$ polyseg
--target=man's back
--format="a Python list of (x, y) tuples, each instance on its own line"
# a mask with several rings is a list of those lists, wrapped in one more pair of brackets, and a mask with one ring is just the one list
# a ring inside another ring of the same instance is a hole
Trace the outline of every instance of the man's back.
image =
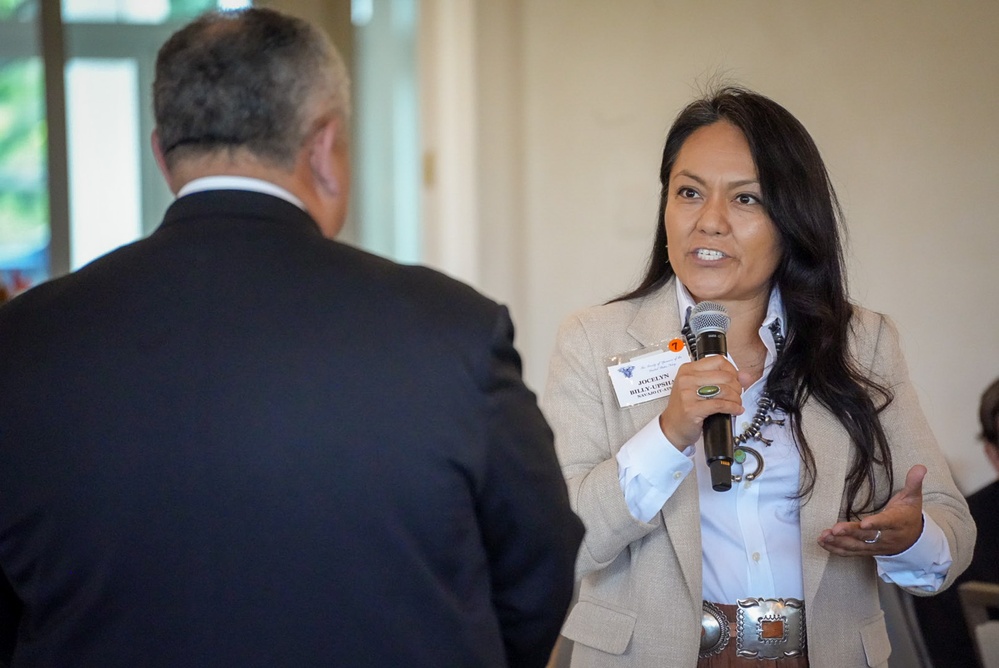
[(546, 424), (522, 383), (505, 310), (439, 273), (391, 264), (323, 238), (309, 217), (284, 200), (256, 193), (221, 191), (181, 197), (155, 235), (5, 306), (0, 321), (0, 565), (17, 596), (0, 594), (0, 621), (20, 615), (13, 665), (279, 665), (482, 666), (543, 664), (542, 649), (557, 630), (571, 587), (571, 568), (580, 531), (568, 507)]

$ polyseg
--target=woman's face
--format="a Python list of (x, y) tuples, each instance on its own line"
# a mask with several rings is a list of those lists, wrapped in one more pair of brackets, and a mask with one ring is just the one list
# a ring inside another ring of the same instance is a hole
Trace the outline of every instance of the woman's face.
[(763, 207), (757, 172), (747, 141), (740, 130), (725, 120), (694, 131), (682, 146), (670, 173), (665, 212), (669, 260), (676, 274), (697, 302), (708, 300), (732, 306), (743, 301), (745, 306), (767, 305), (770, 282), (780, 259), (780, 243), (776, 229)]

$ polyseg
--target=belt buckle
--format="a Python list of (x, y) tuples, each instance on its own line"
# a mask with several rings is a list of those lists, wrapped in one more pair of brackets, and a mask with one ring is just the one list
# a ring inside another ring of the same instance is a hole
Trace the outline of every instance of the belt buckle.
[(701, 640), (700, 638), (699, 658), (706, 658), (721, 653), (729, 643), (730, 637), (730, 623), (724, 612), (715, 605), (707, 601), (702, 601)]
[(806, 644), (803, 601), (791, 598), (746, 598), (737, 601), (737, 656), (752, 659), (774, 659), (803, 656)]

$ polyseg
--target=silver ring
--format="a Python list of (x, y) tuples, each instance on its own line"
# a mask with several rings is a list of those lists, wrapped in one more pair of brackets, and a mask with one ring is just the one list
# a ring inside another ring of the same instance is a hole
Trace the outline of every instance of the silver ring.
[(721, 388), (716, 385), (705, 385), (698, 388), (696, 392), (699, 397), (705, 399), (713, 398), (721, 393)]
[(880, 540), (882, 533), (881, 529), (877, 530), (876, 534), (873, 539), (869, 540), (862, 541), (868, 544), (874, 544), (876, 543)]

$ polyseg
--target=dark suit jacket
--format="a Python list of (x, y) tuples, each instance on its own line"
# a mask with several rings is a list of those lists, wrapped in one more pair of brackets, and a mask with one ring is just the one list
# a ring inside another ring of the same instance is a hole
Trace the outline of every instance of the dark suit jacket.
[(256, 193), (221, 191), (189, 195), (173, 203), (157, 232), (72, 274), (36, 288), (0, 309), (0, 652), (12, 666), (433, 666), (544, 666), (571, 596), (572, 567), (582, 530), (569, 505), (547, 426), (524, 384), (507, 311), (458, 282), (425, 268), (403, 267), (322, 237), (312, 218), (284, 200)]
[[(922, 633), (935, 668), (972, 668), (978, 664), (973, 639), (967, 628), (960, 602), (957, 585), (933, 597), (927, 598), (916, 598), (914, 602)], [(978, 536), (972, 561), (967, 570), (958, 578), (957, 583), (972, 581), (999, 583), (999, 481), (996, 481), (968, 497), (969, 508), (978, 528)]]

